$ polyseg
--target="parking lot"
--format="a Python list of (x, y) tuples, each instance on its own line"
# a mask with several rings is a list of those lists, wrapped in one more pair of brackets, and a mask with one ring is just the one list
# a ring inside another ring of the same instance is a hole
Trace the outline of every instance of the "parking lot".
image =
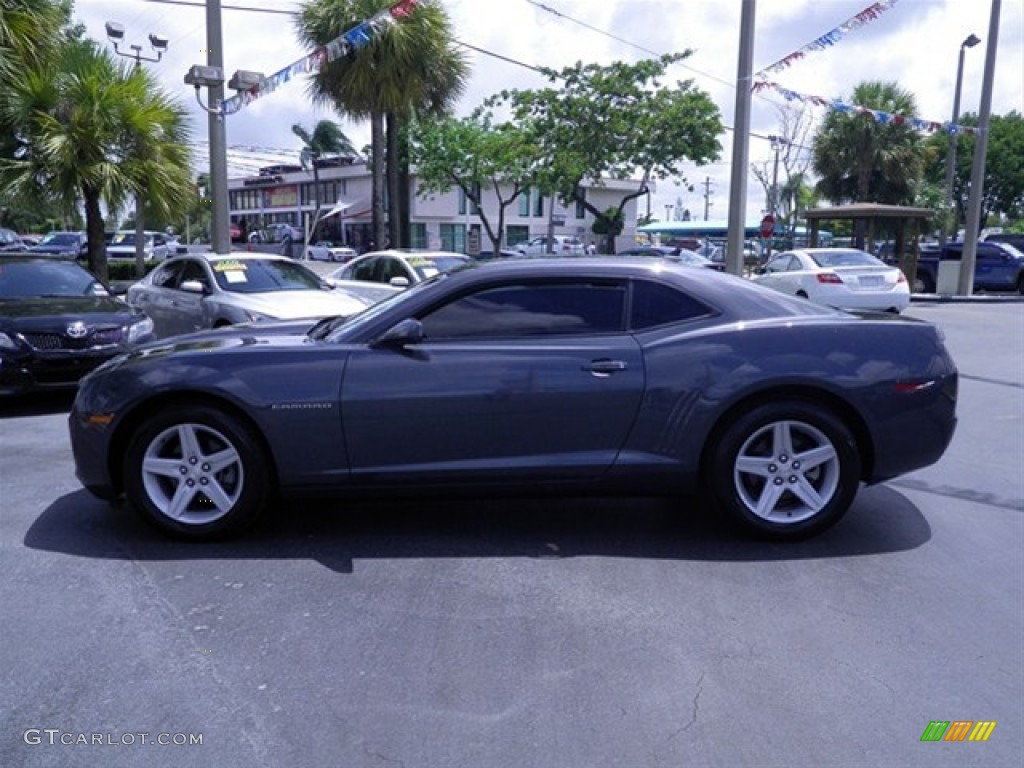
[[(239, 541), (200, 545), (172, 542), (148, 530), (128, 510), (94, 499), (75, 482), (66, 425), (70, 396), (0, 401), (0, 660), (2, 664), (0, 766), (292, 766), (564, 768), (570, 766), (1017, 766), (1024, 745), (1024, 303), (937, 303), (915, 303), (906, 314), (939, 324), (961, 372), (958, 433), (938, 465), (861, 492), (849, 515), (832, 531), (799, 545), (743, 541), (698, 511), (697, 500), (472, 498), (284, 505), (274, 523)], [(931, 721), (995, 721), (986, 742), (921, 742)]]

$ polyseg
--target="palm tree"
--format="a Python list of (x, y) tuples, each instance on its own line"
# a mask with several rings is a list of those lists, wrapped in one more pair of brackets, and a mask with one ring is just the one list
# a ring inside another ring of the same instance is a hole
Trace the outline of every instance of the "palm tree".
[(13, 126), (15, 149), (12, 157), (0, 159), (0, 194), (26, 201), (44, 199), (57, 200), (67, 212), (84, 206), (88, 239), (90, 269), (101, 278), (107, 278), (103, 210), (118, 211), (129, 197), (143, 191), (161, 217), (170, 218), (188, 206), (192, 193), (186, 110), (160, 90), (150, 74), (114, 59), (108, 52), (90, 41), (65, 45), (58, 67), (25, 70), (0, 103), (0, 122)]
[(67, 20), (59, 4), (51, 0), (5, 0), (0, 6), (0, 87), (11, 78), (16, 77), (23, 68), (38, 66), (48, 60), (53, 53), (60, 38), (60, 28)]
[(321, 204), (321, 192), (319, 176), (319, 161), (324, 157), (330, 155), (357, 155), (357, 150), (338, 124), (329, 120), (319, 120), (311, 132), (299, 124), (292, 125), (292, 131), (304, 144), (300, 154), (300, 161), (304, 169), (312, 169), (314, 178), (314, 196), (315, 200), (314, 223), (318, 221)]
[[(373, 185), (372, 201), (375, 241), (382, 244), (386, 237), (384, 225), (384, 189), (385, 167), (391, 168), (399, 160), (395, 147), (389, 156), (385, 146), (385, 116), (391, 114), (403, 117), (413, 110), (441, 103), (440, 87), (454, 72), (460, 88), (468, 73), (463, 54), (450, 43), (452, 37), (450, 20), (439, 3), (422, 0), (410, 15), (373, 37), (368, 45), (326, 66), (311, 81), (310, 92), (315, 102), (331, 105), (341, 113), (357, 120), (369, 119), (371, 126), (371, 169)], [(299, 13), (298, 36), (308, 46), (323, 46), (352, 27), (391, 5), (387, 0), (311, 0)], [(391, 215), (396, 217), (401, 203), (392, 200)], [(398, 137), (397, 122), (393, 122), (391, 131), (396, 142)]]
[[(909, 120), (877, 120), (869, 115), (832, 111), (813, 140), (813, 168), (820, 177), (819, 188), (824, 197), (834, 203), (851, 202), (870, 202), (904, 204), (912, 202), (915, 187), (923, 172), (923, 155), (922, 142)], [(914, 95), (891, 82), (868, 81), (854, 87), (851, 99), (853, 104), (908, 118), (916, 117), (917, 107)]]

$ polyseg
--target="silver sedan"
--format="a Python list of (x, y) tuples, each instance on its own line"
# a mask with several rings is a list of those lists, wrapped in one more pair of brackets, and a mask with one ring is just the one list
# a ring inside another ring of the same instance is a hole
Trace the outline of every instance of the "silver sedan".
[(194, 254), (169, 259), (128, 290), (126, 299), (130, 305), (143, 311), (153, 319), (156, 336), (161, 338), (239, 323), (354, 315), (378, 299), (330, 285), (305, 266), (287, 258), (264, 254), (234, 253), (224, 255)]

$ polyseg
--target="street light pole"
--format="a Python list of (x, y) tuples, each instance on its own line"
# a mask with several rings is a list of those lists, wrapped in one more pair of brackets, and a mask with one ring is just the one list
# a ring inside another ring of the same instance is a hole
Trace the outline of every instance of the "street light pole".
[[(945, 182), (945, 192), (944, 209), (947, 215), (952, 207), (952, 234), (954, 241), (958, 230), (958, 215), (955, 208), (952, 204), (952, 191), (958, 140), (958, 132), (957, 128), (950, 128), (950, 146), (947, 158)], [(951, 121), (952, 126), (958, 125), (962, 82), (965, 57), (965, 49), (976, 45), (982, 41), (972, 33), (962, 42), (959, 51), (953, 110)], [(940, 229), (940, 248), (945, 245), (947, 238), (947, 227), (944, 221)]]
[[(221, 108), (225, 95), (223, 79), (218, 83), (209, 85), (209, 101), (215, 108), (208, 111), (208, 137), (210, 153), (210, 185), (212, 210), (211, 231), (211, 250), (215, 253), (229, 253), (230, 241), (225, 116)], [(223, 71), (223, 51), (220, 0), (206, 0), (207, 46), (207, 65)]]
[[(784, 147), (788, 145), (788, 141), (784, 138), (779, 136), (772, 135), (768, 137), (774, 154), (772, 185), (769, 196), (768, 212), (777, 222), (778, 216), (777, 212), (778, 204), (778, 175), (779, 153)], [(766, 257), (770, 257), (772, 252), (772, 237), (770, 236), (768, 240)]]
[[(167, 39), (155, 33), (149, 35), (150, 44), (156, 53), (156, 57), (149, 57), (142, 55), (142, 46), (137, 44), (130, 44), (131, 53), (122, 51), (119, 46), (123, 40), (125, 31), (123, 25), (116, 22), (108, 21), (105, 25), (108, 38), (113, 45), (116, 54), (128, 58), (135, 59), (134, 71), (138, 72), (141, 68), (141, 61), (159, 62), (169, 46)], [(145, 224), (144, 215), (145, 195), (141, 188), (135, 194), (135, 252), (137, 277), (143, 277), (145, 273)]]

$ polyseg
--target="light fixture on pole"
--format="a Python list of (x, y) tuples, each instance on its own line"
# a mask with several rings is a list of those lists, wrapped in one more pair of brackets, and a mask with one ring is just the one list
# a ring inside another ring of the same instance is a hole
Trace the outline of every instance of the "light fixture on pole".
[[(227, 199), (226, 158), (226, 139), (223, 122), (226, 115), (221, 97), (224, 85), (224, 74), (222, 66), (208, 65), (193, 65), (184, 77), (185, 84), (194, 86), (198, 105), (210, 115), (211, 127), (210, 133), (211, 189), (211, 198), (213, 202), (213, 220), (211, 224), (211, 247), (214, 253), (227, 253), (230, 249), (230, 241)], [(259, 72), (239, 70), (232, 74), (227, 86), (239, 92), (251, 90), (266, 78)], [(210, 104), (204, 104), (199, 91), (204, 87), (210, 91)]]
[[(952, 205), (952, 191), (958, 140), (958, 130), (954, 127), (950, 128), (950, 147), (948, 152), (945, 182), (945, 192), (944, 209), (948, 214), (952, 207), (952, 233), (955, 240), (958, 229), (958, 222), (959, 218), (956, 207)], [(974, 47), (982, 41), (972, 33), (960, 44), (951, 126), (954, 126), (958, 125), (965, 53), (966, 48)], [(947, 238), (947, 226), (943, 221), (940, 231), (940, 247), (945, 245)]]
[(144, 61), (151, 62), (159, 62), (169, 46), (168, 39), (156, 33), (149, 33), (148, 38), (151, 46), (156, 56), (142, 56), (142, 46), (138, 44), (130, 44), (131, 53), (120, 49), (125, 37), (125, 29), (122, 24), (108, 20), (105, 24), (107, 36), (117, 54), (124, 57), (134, 59), (137, 67)]
[[(134, 59), (135, 63), (135, 71), (140, 69), (142, 61), (153, 62), (159, 62), (168, 48), (168, 39), (156, 33), (149, 33), (148, 38), (156, 56), (146, 56), (142, 54), (142, 46), (138, 44), (129, 44), (131, 52), (123, 51), (120, 46), (124, 41), (125, 29), (122, 24), (112, 21), (106, 21), (105, 28), (108, 38), (112, 45), (116, 54), (123, 57)], [(135, 251), (137, 276), (142, 277), (145, 273), (145, 227), (144, 212), (145, 196), (140, 190), (135, 197)]]

